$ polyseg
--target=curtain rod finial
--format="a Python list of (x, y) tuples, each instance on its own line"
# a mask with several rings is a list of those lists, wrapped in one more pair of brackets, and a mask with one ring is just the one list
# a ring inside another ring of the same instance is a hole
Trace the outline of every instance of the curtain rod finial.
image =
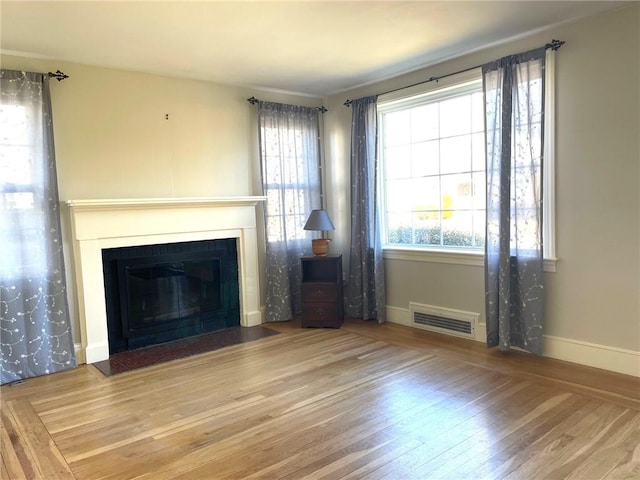
[(348, 99), (343, 103), (344, 106), (349, 107), (351, 106), (352, 102), (352, 100)]
[(253, 105), (254, 105), (259, 102), (259, 100), (253, 96), (246, 100)]
[(58, 80), (59, 81), (61, 81), (69, 77), (70, 76), (65, 74), (59, 70), (58, 69), (55, 73), (49, 72), (48, 71), (48, 75), (50, 78), (54, 78)]
[(555, 39), (552, 39), (552, 41), (544, 46), (548, 49), (550, 48), (554, 51), (556, 51), (567, 42)]

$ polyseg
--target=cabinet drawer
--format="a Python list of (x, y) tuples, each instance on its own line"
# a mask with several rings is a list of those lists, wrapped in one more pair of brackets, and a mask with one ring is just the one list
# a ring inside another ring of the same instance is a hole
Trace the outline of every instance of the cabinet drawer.
[(308, 303), (336, 303), (338, 300), (337, 284), (321, 283), (303, 283), (301, 286), (301, 290), (303, 302)]
[(326, 327), (339, 328), (343, 322), (343, 315), (338, 305), (326, 303), (303, 303), (302, 308), (302, 327)]

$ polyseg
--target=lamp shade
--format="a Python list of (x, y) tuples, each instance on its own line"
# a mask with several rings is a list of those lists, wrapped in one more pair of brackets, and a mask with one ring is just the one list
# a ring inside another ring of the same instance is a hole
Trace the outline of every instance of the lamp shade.
[(306, 230), (321, 231), (336, 230), (326, 210), (322, 209), (317, 209), (311, 211), (306, 223), (303, 228)]

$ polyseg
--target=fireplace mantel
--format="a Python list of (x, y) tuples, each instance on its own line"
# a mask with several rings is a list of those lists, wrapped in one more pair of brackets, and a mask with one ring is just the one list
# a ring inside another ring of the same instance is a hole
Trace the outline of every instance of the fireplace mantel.
[(252, 326), (261, 324), (260, 299), (256, 221), (256, 206), (267, 198), (261, 196), (230, 197), (109, 199), (83, 200), (70, 200), (66, 202), (70, 210), (78, 301), (81, 349), (79, 357), (90, 363), (107, 359), (109, 354), (102, 258), (102, 249), (109, 248), (228, 238), (237, 238), (240, 290), (241, 326)]

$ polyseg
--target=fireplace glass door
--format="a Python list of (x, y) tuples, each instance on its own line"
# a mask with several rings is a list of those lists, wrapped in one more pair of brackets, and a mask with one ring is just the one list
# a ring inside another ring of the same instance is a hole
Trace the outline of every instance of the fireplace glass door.
[(103, 266), (105, 270), (105, 284), (110, 353), (137, 348), (239, 325), (239, 289), (237, 256), (235, 238), (210, 241), (110, 249), (103, 252)]
[(155, 263), (151, 265), (132, 265), (123, 267), (126, 290), (122, 304), (123, 334), (127, 337), (142, 331), (153, 332), (173, 328), (174, 322), (181, 319), (186, 323), (200, 322), (200, 316), (209, 314), (221, 306), (220, 260), (207, 258), (173, 262)]

